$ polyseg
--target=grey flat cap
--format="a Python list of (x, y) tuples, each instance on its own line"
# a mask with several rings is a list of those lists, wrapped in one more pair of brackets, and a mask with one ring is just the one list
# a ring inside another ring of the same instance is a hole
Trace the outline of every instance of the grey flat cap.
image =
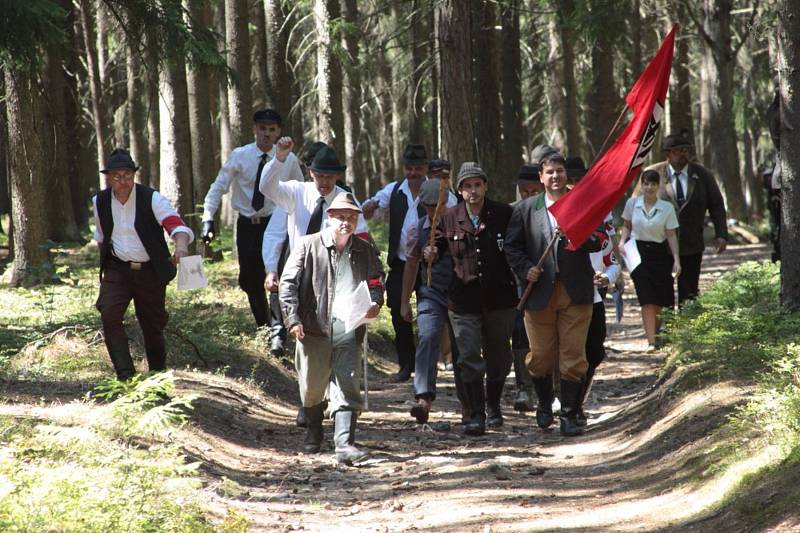
[(476, 177), (481, 177), (488, 182), (488, 178), (482, 168), (475, 162), (464, 162), (461, 166), (458, 175), (456, 185), (456, 189), (460, 188), (463, 181), (469, 178)]

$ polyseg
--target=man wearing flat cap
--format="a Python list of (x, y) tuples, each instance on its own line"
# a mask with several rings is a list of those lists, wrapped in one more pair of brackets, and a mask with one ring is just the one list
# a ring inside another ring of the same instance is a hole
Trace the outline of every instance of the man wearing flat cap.
[(471, 418), (465, 426), (465, 434), (475, 436), (482, 435), (487, 427), (499, 427), (504, 423), (500, 404), (505, 380), (511, 369), (511, 354), (510, 339), (513, 327), (517, 292), (516, 282), (503, 253), (506, 229), (513, 209), (507, 204), (487, 199), (488, 179), (484, 171), (474, 162), (464, 162), (459, 171), (455, 188), (465, 201), (448, 209), (443, 216), (435, 246), (424, 248), (425, 259), (434, 261), (443, 260), (446, 251), (453, 260), (453, 278), (448, 291), (448, 312), (456, 343), (458, 358), (455, 367), (469, 402)]
[(365, 459), (368, 454), (355, 446), (355, 431), (357, 418), (362, 406), (360, 388), (362, 345), (367, 326), (362, 325), (350, 331), (345, 330), (344, 316), (339, 316), (342, 300), (347, 301), (361, 282), (367, 282), (373, 304), (366, 314), (366, 318), (375, 318), (383, 301), (383, 288), (380, 282), (383, 272), (378, 252), (372, 243), (353, 234), (362, 212), (351, 193), (341, 192), (332, 200), (327, 210), (329, 225), (321, 231), (300, 238), (295, 242), (280, 281), (280, 299), (287, 329), (297, 339), (295, 357), (300, 393), (307, 420), (307, 431), (303, 448), (306, 453), (319, 453), (323, 437), (323, 400), (329, 387), (330, 410), (334, 423), (335, 455), (340, 464), (353, 464)]
[[(209, 244), (216, 236), (214, 217), (219, 208), (223, 195), (231, 191), (231, 206), (238, 213), (236, 239), (239, 268), (238, 285), (247, 295), (251, 311), (259, 328), (270, 323), (265, 286), (266, 275), (262, 257), (262, 245), (264, 232), (275, 207), (259, 190), (259, 177), (267, 161), (275, 157), (275, 142), (281, 132), (281, 117), (274, 109), (262, 109), (253, 114), (253, 131), (255, 142), (234, 149), (221, 169), (206, 195), (204, 202), (202, 239)], [(285, 167), (280, 180), (304, 179), (297, 159), (293, 157)]]
[(694, 299), (699, 294), (699, 277), (705, 244), (703, 234), (707, 211), (714, 225), (716, 253), (722, 253), (726, 248), (728, 236), (725, 204), (718, 185), (713, 175), (709, 170), (697, 163), (689, 161), (691, 145), (687, 132), (683, 131), (666, 136), (661, 149), (667, 160), (647, 168), (658, 172), (661, 180), (659, 191), (659, 198), (671, 202), (677, 213), (680, 227), (678, 233), (681, 267), (681, 272), (678, 278), (678, 297), (679, 305), (688, 299)]
[[(391, 311), (392, 322), (395, 335), (395, 346), (398, 358), (399, 370), (395, 377), (395, 381), (408, 381), (415, 367), (415, 350), (412, 324), (404, 320), (400, 313), (403, 272), (407, 257), (407, 242), (409, 230), (416, 226), (425, 213), (419, 202), (419, 191), (422, 184), (427, 178), (429, 160), (424, 146), (420, 144), (407, 144), (403, 157), (404, 178), (398, 182), (390, 183), (365, 202), (363, 207), (365, 218), (370, 219), (378, 208), (389, 210), (389, 237), (387, 259), (389, 270), (386, 284), (387, 294), (387, 304)], [(455, 196), (448, 194), (448, 205), (455, 205)]]
[[(180, 259), (188, 254), (188, 246), (195, 236), (167, 199), (155, 190), (133, 182), (138, 168), (126, 150), (117, 147), (111, 154), (102, 172), (106, 177), (108, 187), (93, 197), (95, 228), (94, 237), (100, 247), (100, 290), (96, 305), (101, 314), (105, 343), (118, 379), (123, 382), (134, 376), (135, 369), (122, 320), (132, 299), (143, 335), (149, 371), (166, 370), (166, 352), (164, 330), (168, 320), (165, 304), (166, 285), (176, 276), (176, 266)], [(175, 251), (171, 258), (164, 235), (165, 231), (175, 243)]]

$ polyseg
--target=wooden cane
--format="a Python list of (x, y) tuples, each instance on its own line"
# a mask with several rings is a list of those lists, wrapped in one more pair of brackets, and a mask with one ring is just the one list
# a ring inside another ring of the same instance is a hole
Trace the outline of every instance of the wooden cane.
[[(556, 229), (553, 234), (553, 235), (536, 265), (536, 268), (541, 268), (547, 256), (551, 251), (553, 246), (561, 235), (560, 230)], [(523, 311), (527, 300), (532, 292), (535, 282), (533, 281), (529, 281), (525, 290), (516, 308), (519, 311)]]
[[(428, 246), (434, 246), (436, 238), (436, 231), (441, 215), (442, 210), (446, 207), (449, 185), (449, 181), (450, 171), (445, 169), (442, 172), (440, 179), (437, 203), (431, 223), (431, 230), (428, 241)], [(427, 284), (430, 289), (432, 282), (432, 260), (427, 260)]]

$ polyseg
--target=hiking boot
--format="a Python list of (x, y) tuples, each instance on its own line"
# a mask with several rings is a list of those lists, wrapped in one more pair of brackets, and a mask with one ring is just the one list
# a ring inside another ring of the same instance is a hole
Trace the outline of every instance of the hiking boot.
[(304, 453), (319, 453), (324, 434), (322, 422), (323, 416), (323, 404), (321, 403), (314, 406), (304, 408), (307, 425), (307, 429), (304, 441), (303, 448)]
[(337, 463), (351, 466), (368, 458), (369, 452), (360, 449), (355, 446), (355, 431), (357, 416), (353, 411), (347, 410), (338, 410), (334, 416), (335, 428), (334, 432), (335, 452)]

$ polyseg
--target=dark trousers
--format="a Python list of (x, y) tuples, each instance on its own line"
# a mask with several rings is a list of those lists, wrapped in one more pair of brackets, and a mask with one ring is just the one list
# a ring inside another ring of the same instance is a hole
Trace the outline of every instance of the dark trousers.
[(239, 216), (237, 220), (237, 234), (236, 239), (239, 267), (239, 286), (247, 295), (250, 307), (256, 322), (259, 327), (266, 325), (269, 317), (265, 284), (266, 274), (262, 256), (262, 247), (263, 237), (269, 217), (264, 218), (260, 223), (254, 224), (247, 218)]
[(504, 381), (510, 372), (512, 361), (510, 339), (513, 328), (515, 308), (514, 307), (494, 310), (485, 310), (480, 313), (457, 313), (449, 310), (450, 322), (458, 351), (458, 358), (455, 366), (459, 367), (460, 379), (466, 384), (482, 381), (485, 374), (487, 381)]
[[(414, 384), (415, 398), (424, 397), (430, 399), (434, 399), (436, 395), (436, 383), (438, 371), (437, 365), (441, 351), (441, 344), (443, 327), (449, 329), (448, 313), (447, 306), (431, 298), (420, 298), (417, 303), (417, 321), (419, 338), (416, 351)], [(454, 360), (457, 360), (457, 349), (453, 348)]]
[(606, 323), (605, 308), (602, 301), (593, 304), (592, 315), (587, 335), (586, 346), (586, 355), (588, 364), (587, 375), (587, 380), (592, 378), (596, 369), (606, 357), (604, 345), (606, 337)]
[[(103, 330), (107, 345), (117, 342), (127, 345), (128, 339), (123, 323), (124, 316), (132, 299), (137, 319), (142, 330), (149, 371), (165, 370), (166, 366), (166, 357), (164, 329), (168, 321), (168, 314), (165, 309), (165, 295), (166, 287), (148, 263), (142, 270), (132, 270), (125, 264), (121, 264), (114, 260), (109, 260), (104, 272), (96, 307), (100, 311)], [(125, 361), (126, 366), (133, 368), (133, 361)], [(126, 359), (130, 359), (129, 352)]]
[(524, 322), (524, 313), (517, 311), (515, 316), (514, 327), (512, 335), (512, 343), (513, 361), (516, 385), (520, 389), (526, 389), (532, 387), (532, 379), (525, 363), (526, 356), (529, 351), (529, 343)]
[(679, 307), (684, 301), (696, 298), (699, 293), (699, 281), (702, 259), (702, 253), (687, 255), (680, 255), (681, 267), (681, 273), (678, 277), (678, 299)]
[[(277, 291), (269, 293), (269, 312), (270, 316), (269, 320), (271, 333), (284, 341), (287, 335), (280, 306), (279, 295)], [(289, 242), (287, 237), (284, 241), (281, 255), (279, 259), (277, 273), (280, 278), (289, 254)]]
[(415, 351), (413, 329), (412, 324), (404, 320), (400, 313), (403, 271), (405, 266), (405, 261), (395, 260), (390, 266), (386, 282), (387, 304), (391, 312), (392, 323), (395, 334), (394, 342), (400, 368), (414, 370), (415, 366)]

